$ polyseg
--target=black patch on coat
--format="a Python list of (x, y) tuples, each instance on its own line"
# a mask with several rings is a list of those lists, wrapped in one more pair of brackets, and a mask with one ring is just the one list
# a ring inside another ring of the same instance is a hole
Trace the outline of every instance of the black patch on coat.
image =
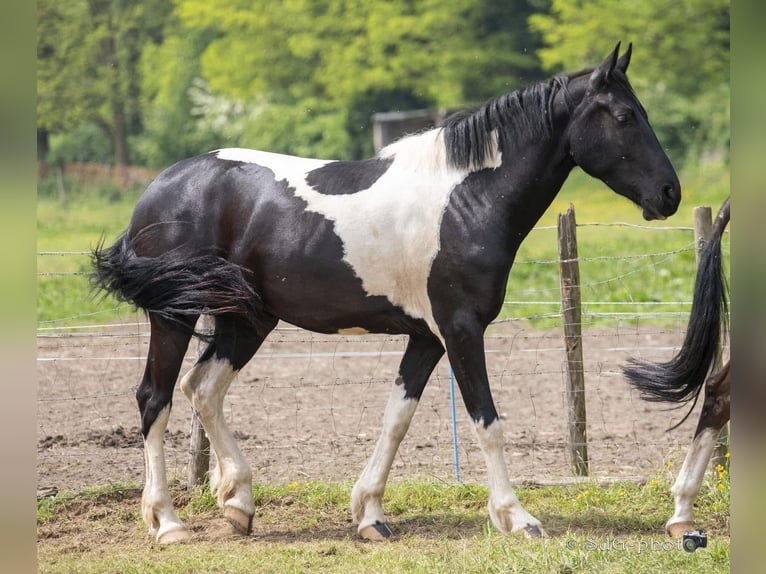
[(311, 187), (320, 193), (330, 195), (339, 195), (352, 194), (370, 188), (389, 168), (393, 160), (391, 159), (374, 158), (362, 161), (345, 161), (333, 162), (316, 169), (307, 174), (306, 181)]

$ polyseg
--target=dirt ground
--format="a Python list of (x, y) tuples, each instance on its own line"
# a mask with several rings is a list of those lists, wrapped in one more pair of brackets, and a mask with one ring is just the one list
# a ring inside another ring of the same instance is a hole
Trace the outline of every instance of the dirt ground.
[[(406, 337), (313, 335), (285, 325), (276, 330), (233, 383), (226, 400), (226, 415), (258, 482), (273, 483), (314, 480), (333, 481), (354, 480), (371, 452), (380, 429), (383, 411), (406, 341)], [(143, 322), (54, 332), (38, 337), (37, 470), (38, 490), (74, 491), (84, 487), (143, 480), (143, 449), (134, 394), (143, 369), (148, 341), (148, 325)], [(647, 479), (661, 472), (676, 473), (696, 423), (695, 414), (671, 434), (664, 431), (687, 412), (641, 401), (622, 378), (618, 368), (630, 354), (652, 359), (668, 359), (682, 340), (683, 330), (628, 326), (618, 328), (587, 330), (583, 340), (586, 383), (588, 444), (591, 475), (597, 478)], [(488, 369), (494, 396), (506, 437), (506, 459), (513, 482), (562, 482), (572, 477), (567, 444), (565, 358), (560, 330), (540, 331), (512, 322), (491, 326), (486, 339)], [(455, 480), (448, 364), (444, 358), (434, 373), (396, 459), (389, 480), (429, 478), (450, 482)], [(169, 478), (185, 478), (188, 458), (191, 409), (178, 386), (165, 444)], [(460, 481), (485, 483), (485, 467), (458, 393), (456, 409)], [(192, 342), (183, 370), (190, 368), (198, 347)]]

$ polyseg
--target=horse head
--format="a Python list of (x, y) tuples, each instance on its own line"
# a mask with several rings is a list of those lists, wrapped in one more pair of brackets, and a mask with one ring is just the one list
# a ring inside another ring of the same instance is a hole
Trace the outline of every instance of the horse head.
[(599, 65), (588, 74), (583, 74), (579, 81), (583, 95), (570, 117), (568, 132), (568, 143), (572, 158), (586, 173), (601, 180), (617, 193), (626, 197), (642, 208), (645, 220), (663, 219), (674, 214), (679, 206), (681, 195), (680, 184), (676, 173), (650, 125), (645, 111), (629, 84), (626, 73), (630, 62), (632, 45), (619, 57), (619, 42), (613, 52)]

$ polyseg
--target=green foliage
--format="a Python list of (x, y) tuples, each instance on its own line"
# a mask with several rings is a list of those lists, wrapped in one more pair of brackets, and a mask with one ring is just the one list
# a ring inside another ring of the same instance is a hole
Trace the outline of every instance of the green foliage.
[(132, 140), (132, 154), (137, 163), (155, 168), (165, 167), (181, 159), (197, 155), (222, 146), (226, 139), (226, 126), (231, 119), (225, 116), (222, 121), (207, 104), (209, 99), (205, 84), (200, 77), (200, 55), (207, 45), (206, 34), (184, 30), (177, 18), (169, 18), (164, 29), (161, 43), (149, 43), (144, 47), (139, 68), (141, 77), (141, 109), (144, 130)]
[(61, 166), (73, 162), (93, 162), (105, 164), (112, 164), (114, 158), (111, 143), (102, 130), (93, 123), (82, 123), (71, 131), (55, 134), (51, 136), (48, 160), (51, 164)]
[(83, 90), (88, 69), (89, 45), (83, 45), (82, 34), (87, 28), (88, 13), (86, 2), (57, 2), (50, 0), (40, 0), (38, 4), (37, 35), (37, 127), (52, 131), (72, 129), (89, 118), (91, 109), (97, 105), (92, 90)]
[(66, 134), (84, 125), (97, 125), (108, 138), (117, 163), (127, 161), (157, 167), (218, 147), (242, 145), (323, 158), (353, 159), (372, 155), (371, 114), (378, 112), (434, 107), (449, 108), (478, 102), (540, 79), (549, 73), (597, 64), (619, 39), (634, 42), (637, 51), (630, 77), (650, 113), (657, 132), (675, 162), (696, 162), (701, 157), (727, 157), (729, 134), (728, 104), (729, 10), (726, 0), (685, 0), (669, 3), (664, 0), (570, 2), (562, 0), (446, 0), (362, 2), (343, 0), (286, 0), (282, 2), (231, 0), (142, 0), (138, 2), (40, 0), (38, 4), (38, 127), (43, 133)]
[[(238, 103), (246, 109), (259, 109), (251, 119), (242, 118), (241, 138), (246, 145), (284, 151), (318, 157), (359, 158), (372, 153), (370, 115), (375, 112), (437, 106), (448, 107), (495, 95), (518, 84), (518, 75), (533, 76), (537, 66), (533, 53), (520, 47), (530, 43), (522, 18), (527, 3), (517, 2), (498, 8), (496, 3), (467, 0), (447, 3), (441, 0), (416, 3), (402, 2), (359, 3), (340, 0), (241, 3), (183, 0), (178, 3), (178, 15), (189, 29), (216, 34), (202, 55), (202, 74), (213, 92)], [(300, 122), (305, 123), (306, 141), (294, 136)], [(511, 4), (520, 8), (513, 12)]]
[(686, 0), (670, 3), (663, 0), (640, 0), (628, 3), (617, 0), (572, 1), (566, 0), (552, 0), (550, 11), (533, 14), (529, 19), (531, 29), (542, 34), (545, 45), (539, 52), (542, 65), (550, 71), (574, 70), (600, 62), (618, 41), (633, 42), (635, 57), (629, 73), (632, 82), (649, 113), (659, 138), (676, 162), (690, 161), (696, 163), (705, 154), (717, 153), (727, 158), (729, 115), (729, 2), (725, 0)]
[(129, 160), (128, 136), (141, 130), (139, 107), (140, 76), (137, 69), (143, 46), (157, 31), (157, 20), (165, 19), (167, 12), (167, 4), (158, 0), (145, 0), (141, 2), (114, 2), (109, 0), (58, 2), (42, 0), (38, 4), (38, 127), (52, 132), (71, 130), (84, 123), (92, 123), (98, 126), (113, 143), (116, 164), (127, 164)]

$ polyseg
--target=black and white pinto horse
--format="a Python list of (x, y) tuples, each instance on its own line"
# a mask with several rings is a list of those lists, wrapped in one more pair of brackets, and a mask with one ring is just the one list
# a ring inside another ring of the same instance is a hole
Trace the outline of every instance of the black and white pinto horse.
[(251, 471), (224, 419), (222, 405), (228, 386), (280, 320), (320, 333), (393, 333), (410, 335), (385, 411), (380, 437), (351, 494), (351, 511), (361, 537), (379, 540), (390, 535), (381, 501), (394, 456), (407, 430), (431, 372), (446, 351), (486, 461), (489, 487), (489, 515), (499, 531), (545, 535), (540, 522), (522, 507), (510, 483), (503, 455), (503, 434), (489, 387), (483, 344), (484, 330), (501, 310), (509, 274), (518, 247), (548, 207), (575, 165), (640, 206), (647, 221), (675, 214), (680, 201), (680, 183), (626, 77), (632, 48), (619, 57), (619, 44), (600, 66), (508, 93), (475, 110), (449, 118), (441, 127), (403, 138), (365, 161), (324, 161), (244, 149), (222, 149), (179, 162), (162, 172), (139, 199), (128, 228), (113, 246), (94, 250), (94, 284), (148, 312), (151, 328), (147, 365), (137, 395), (145, 446), (146, 474), (141, 511), (150, 531), (161, 544), (185, 540), (191, 535), (175, 512), (167, 489), (163, 442), (175, 383), (198, 316), (214, 316), (215, 330), (208, 347), (179, 384), (203, 423), (217, 458), (210, 481), (225, 516), (239, 533), (251, 533), (254, 510)]
[[(674, 498), (674, 514), (666, 524), (667, 534), (679, 538), (686, 531), (694, 530), (693, 504), (700, 489), (708, 463), (721, 430), (730, 419), (730, 361), (717, 368), (720, 343), (726, 333), (728, 302), (726, 281), (723, 273), (721, 255), (721, 239), (730, 219), (730, 199), (726, 199), (714, 222), (711, 237), (701, 253), (695, 283), (692, 307), (684, 341), (677, 354), (669, 362), (653, 363), (633, 358), (623, 370), (630, 383), (641, 392), (642, 399), (682, 404), (692, 402), (692, 410), (704, 387), (704, 401), (694, 436), (681, 469), (671, 490)], [(691, 412), (687, 414), (674, 428), (684, 422)]]

